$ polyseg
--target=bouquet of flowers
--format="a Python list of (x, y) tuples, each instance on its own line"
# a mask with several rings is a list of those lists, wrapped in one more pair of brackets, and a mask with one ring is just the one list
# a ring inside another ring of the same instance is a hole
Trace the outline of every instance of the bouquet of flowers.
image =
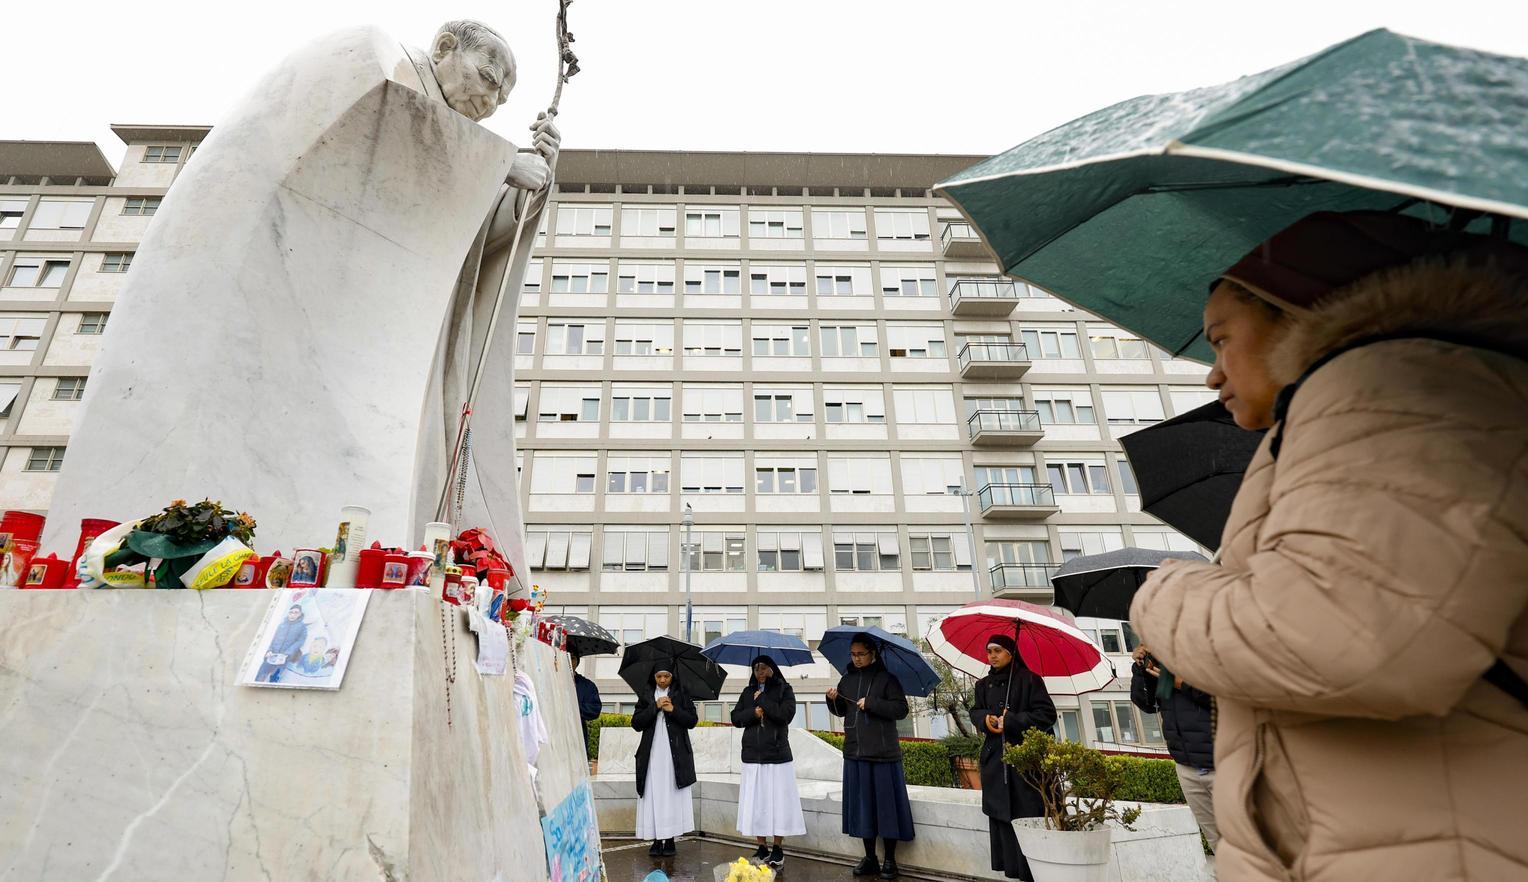
[[(249, 514), (225, 509), (221, 502), (206, 499), (190, 506), (185, 500), (175, 500), (161, 512), (126, 526), (126, 531), (117, 529), (101, 535), (82, 558), (81, 565), (88, 576), (99, 576), (108, 571), (148, 563), (159, 588), (212, 588), (227, 584), (244, 561), (256, 554), (250, 547), (257, 522)], [(114, 580), (100, 579), (108, 584)]]
[(768, 866), (751, 864), (745, 857), (740, 857), (733, 864), (717, 866), (714, 872), (715, 882), (771, 882), (775, 877), (774, 873)]

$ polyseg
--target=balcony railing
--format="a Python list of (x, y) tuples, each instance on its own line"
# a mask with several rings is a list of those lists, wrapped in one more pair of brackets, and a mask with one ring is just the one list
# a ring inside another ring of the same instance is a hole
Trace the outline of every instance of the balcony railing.
[(1001, 563), (989, 567), (990, 586), (994, 592), (1015, 589), (1052, 589), (1050, 579), (1057, 567), (1049, 564), (1033, 564)]
[(960, 367), (963, 371), (971, 362), (1003, 362), (1017, 364), (1025, 364), (1030, 361), (1026, 346), (1022, 343), (984, 342), (970, 342), (961, 347), (958, 357)]
[(1053, 489), (1050, 484), (1016, 484), (1002, 483), (985, 485), (977, 491), (977, 498), (983, 513), (994, 507), (1013, 507), (1056, 508)]
[(1033, 433), (1044, 432), (1038, 411), (1020, 410), (976, 410), (968, 420), (969, 437), (973, 439), (978, 435), (985, 432), (1016, 432)]
[(1002, 279), (960, 279), (951, 284), (950, 296), (953, 306), (963, 300), (1019, 300), (1019, 291), (1013, 281)]
[(947, 223), (941, 235), (942, 246), (947, 250), (954, 243), (973, 243), (980, 244), (980, 238), (972, 224), (958, 221)]

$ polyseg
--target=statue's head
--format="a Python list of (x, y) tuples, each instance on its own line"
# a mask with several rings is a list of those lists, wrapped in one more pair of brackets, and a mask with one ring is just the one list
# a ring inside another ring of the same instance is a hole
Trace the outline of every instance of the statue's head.
[(481, 121), (494, 113), (497, 107), (505, 102), (516, 81), (515, 59), (503, 37), (487, 25), (472, 20), (456, 20), (444, 24), (435, 35), (431, 48), (431, 60), (435, 76), (450, 107), (470, 119)]

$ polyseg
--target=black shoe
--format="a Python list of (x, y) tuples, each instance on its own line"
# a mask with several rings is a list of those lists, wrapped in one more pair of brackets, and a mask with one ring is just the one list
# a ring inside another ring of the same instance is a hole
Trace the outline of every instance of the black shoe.
[(781, 845), (776, 844), (771, 851), (767, 862), (770, 867), (775, 868), (782, 866), (785, 860), (785, 856)]
[(899, 873), (899, 869), (894, 858), (888, 857), (881, 866), (880, 878), (884, 880), (893, 880), (897, 878)]
[(676, 855), (676, 847), (675, 840), (671, 838), (663, 841), (662, 846), (661, 855), (664, 857), (672, 857)]
[(761, 863), (766, 861), (770, 853), (770, 847), (766, 844), (760, 844), (752, 857), (752, 859)]
[(658, 857), (661, 855), (662, 843), (655, 839), (651, 844), (648, 853), (650, 857)]
[(866, 856), (857, 864), (853, 871), (853, 876), (873, 876), (881, 873), (881, 865), (876, 857)]

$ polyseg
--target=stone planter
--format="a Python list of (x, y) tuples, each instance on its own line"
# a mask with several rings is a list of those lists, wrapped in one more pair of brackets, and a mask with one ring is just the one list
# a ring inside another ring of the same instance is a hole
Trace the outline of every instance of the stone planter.
[(1112, 831), (1107, 827), (1098, 830), (1082, 832), (1049, 830), (1044, 827), (1044, 818), (1025, 818), (1014, 821), (1016, 835), (1037, 882), (1107, 882), (1111, 850)]
[(974, 790), (981, 790), (980, 769), (978, 761), (974, 758), (957, 756), (950, 759), (957, 779), (963, 789)]

